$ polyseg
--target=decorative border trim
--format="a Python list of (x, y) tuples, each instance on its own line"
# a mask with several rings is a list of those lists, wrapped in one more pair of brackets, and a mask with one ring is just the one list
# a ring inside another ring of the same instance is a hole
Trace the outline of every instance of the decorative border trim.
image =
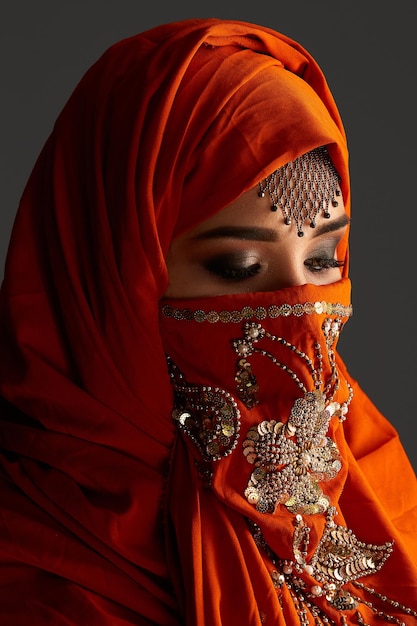
[(266, 308), (261, 306), (254, 308), (250, 306), (245, 306), (240, 310), (228, 311), (224, 310), (219, 312), (213, 310), (206, 312), (200, 309), (193, 311), (188, 308), (182, 309), (173, 307), (167, 304), (162, 307), (161, 312), (163, 316), (182, 321), (190, 321), (215, 323), (219, 322), (226, 323), (238, 323), (250, 319), (263, 320), (267, 318), (274, 319), (280, 317), (288, 317), (292, 315), (296, 317), (300, 317), (304, 315), (319, 314), (336, 315), (340, 317), (349, 317), (353, 314), (352, 305), (343, 305), (339, 303), (332, 303), (324, 301), (319, 301), (315, 302), (307, 302), (303, 304), (299, 303), (292, 305), (288, 304), (276, 305), (271, 305)]

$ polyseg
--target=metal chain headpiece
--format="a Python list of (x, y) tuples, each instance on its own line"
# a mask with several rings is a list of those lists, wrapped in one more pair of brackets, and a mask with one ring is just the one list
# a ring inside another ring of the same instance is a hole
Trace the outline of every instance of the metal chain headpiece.
[(336, 197), (341, 195), (339, 187), (340, 177), (324, 145), (306, 153), (276, 170), (269, 176), (259, 183), (259, 197), (265, 197), (266, 191), (272, 200), (271, 211), (277, 211), (279, 207), (283, 212), (285, 224), (290, 225), (294, 219), (297, 229), (297, 233), (301, 238), (304, 234), (303, 226), (306, 221), (310, 220), (310, 227), (314, 228), (316, 224), (316, 218), (321, 210), (324, 218), (330, 218), (329, 206), (339, 206)]

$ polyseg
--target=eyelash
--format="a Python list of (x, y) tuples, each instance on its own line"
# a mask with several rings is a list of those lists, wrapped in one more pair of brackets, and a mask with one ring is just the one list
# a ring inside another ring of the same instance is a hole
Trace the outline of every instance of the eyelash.
[(261, 268), (261, 263), (256, 263), (248, 266), (240, 267), (224, 264), (216, 263), (206, 264), (206, 269), (213, 274), (225, 280), (233, 282), (240, 282), (248, 279), (258, 274)]
[(345, 263), (336, 259), (332, 258), (322, 257), (313, 257), (306, 260), (304, 264), (310, 272), (315, 273), (330, 269), (339, 268), (343, 267)]

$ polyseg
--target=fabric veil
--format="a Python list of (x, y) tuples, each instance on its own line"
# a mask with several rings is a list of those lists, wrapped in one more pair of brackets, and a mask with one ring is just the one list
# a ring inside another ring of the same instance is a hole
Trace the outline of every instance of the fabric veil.
[[(183, 624), (173, 573), (168, 571), (165, 544), (164, 511), (170, 457), (176, 430), (171, 418), (172, 393), (160, 336), (158, 303), (168, 284), (165, 257), (171, 239), (221, 209), (276, 168), (315, 147), (325, 144), (342, 179), (342, 191), (348, 212), (350, 204), (347, 149), (343, 127), (331, 93), (316, 62), (299, 44), (267, 28), (237, 21), (198, 19), (161, 26), (113, 45), (85, 74), (58, 118), (24, 190), (12, 234), (0, 298), (0, 369), (1, 421), (0, 610), (5, 625), (22, 626), (26, 623), (64, 625)], [(378, 510), (395, 524), (404, 541), (415, 551), (416, 483), (395, 432), (356, 386), (348, 433), (352, 485), (361, 480), (367, 497), (376, 501)], [(408, 501), (390, 486), (390, 469), (409, 484)], [(340, 257), (348, 255), (346, 239), (339, 249)], [(186, 585), (190, 572), (176, 572)], [(252, 615), (246, 623), (259, 624), (259, 616)], [(230, 623), (235, 605), (231, 598)]]

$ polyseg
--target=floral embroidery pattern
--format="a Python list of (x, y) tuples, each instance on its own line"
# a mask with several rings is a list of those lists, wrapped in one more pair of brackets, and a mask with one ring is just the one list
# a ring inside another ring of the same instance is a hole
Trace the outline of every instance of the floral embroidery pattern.
[(216, 387), (195, 385), (191, 385), (186, 382), (182, 374), (169, 357), (167, 359), (175, 396), (175, 406), (172, 412), (172, 416), (180, 429), (194, 442), (204, 461), (217, 461), (231, 453), (237, 444), (240, 427), (240, 413), (236, 403), (232, 396), (224, 390)]
[[(254, 466), (244, 493), (247, 500), (263, 513), (274, 513), (278, 505), (283, 504), (293, 513), (315, 514), (325, 512), (329, 506), (329, 499), (323, 492), (319, 483), (329, 481), (338, 474), (342, 466), (341, 459), (336, 443), (326, 435), (333, 415), (344, 422), (353, 393), (348, 383), (349, 395), (342, 404), (333, 400), (340, 384), (334, 349), (334, 346), (343, 325), (342, 319), (325, 317), (322, 328), (327, 353), (324, 358), (319, 340), (314, 345), (314, 356), (310, 356), (284, 338), (270, 333), (260, 323), (246, 322), (243, 327), (243, 336), (231, 341), (238, 358), (235, 379), (240, 400), (251, 410), (258, 402), (257, 394), (259, 387), (249, 359), (255, 354), (265, 357), (288, 375), (303, 394), (293, 404), (288, 421), (266, 420), (249, 428), (243, 443), (243, 453), (248, 463)], [(291, 354), (295, 367), (298, 360), (307, 366), (315, 390), (311, 391), (294, 368), (287, 366), (286, 352)], [(323, 361), (326, 357), (331, 370), (327, 381), (323, 381)], [(270, 351), (271, 346), (279, 349)]]
[[(364, 605), (375, 614), (381, 623), (394, 623), (400, 626), (405, 626), (405, 622), (390, 612), (410, 616), (413, 620), (417, 619), (417, 612), (371, 587), (364, 584), (359, 579), (375, 573), (381, 569), (393, 551), (393, 541), (378, 545), (361, 542), (349, 528), (336, 524), (333, 519), (337, 512), (331, 505), (326, 512), (326, 523), (323, 534), (311, 558), (307, 559), (310, 541), (310, 526), (299, 513), (294, 518), (293, 552), (294, 558), (290, 560), (283, 560), (276, 555), (265, 541), (260, 527), (251, 520), (247, 520), (257, 546), (268, 558), (272, 567), (270, 573), (273, 584), (280, 597), (283, 589), (287, 589), (286, 600), (291, 599), (300, 619), (300, 626), (312, 623), (317, 624), (347, 624), (345, 611), (353, 611), (358, 624), (367, 625), (361, 612)], [(327, 613), (330, 607), (340, 613), (340, 621)], [(285, 613), (286, 606), (282, 605)]]
[(326, 511), (329, 505), (329, 499), (323, 493), (318, 483), (330, 480), (337, 475), (342, 466), (338, 449), (335, 443), (326, 435), (332, 415), (340, 409), (340, 405), (333, 401), (325, 408), (325, 396), (321, 391), (305, 392), (304, 397), (296, 400), (292, 408), (287, 424), (275, 420), (265, 421), (250, 428), (243, 443), (243, 452), (247, 461), (255, 467), (250, 477), (245, 493), (246, 499), (262, 513), (273, 513), (278, 504), (283, 504), (293, 513), (313, 514)]

